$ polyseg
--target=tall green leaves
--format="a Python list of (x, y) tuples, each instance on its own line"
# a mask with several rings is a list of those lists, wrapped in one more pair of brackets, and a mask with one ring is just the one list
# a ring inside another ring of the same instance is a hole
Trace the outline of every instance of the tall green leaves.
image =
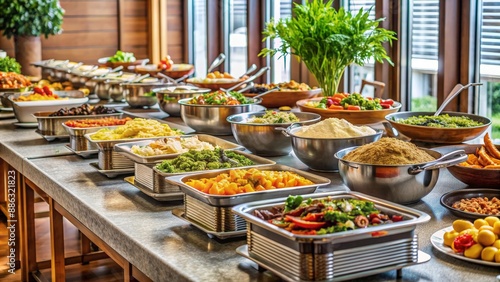
[(39, 36), (43, 34), (46, 38), (50, 35), (58, 34), (62, 32), (62, 24), (64, 11), (61, 7), (58, 0), (0, 0), (0, 9), (1, 13), (0, 20), (0, 30), (2, 30), (4, 35), (9, 38), (16, 35), (23, 36)]
[(337, 92), (339, 82), (346, 67), (354, 63), (362, 66), (372, 57), (379, 62), (388, 61), (392, 66), (392, 62), (388, 56), (382, 44), (396, 39), (394, 32), (377, 27), (383, 19), (369, 20), (369, 12), (362, 9), (355, 15), (343, 8), (337, 10), (332, 7), (333, 0), (325, 3), (321, 0), (313, 0), (303, 5), (294, 5), (294, 17), (269, 22), (263, 32), (265, 39), (281, 39), (282, 45), (273, 49), (265, 48), (258, 55), (281, 55), (292, 54), (298, 56), (315, 76), (323, 89), (325, 96), (331, 96)]

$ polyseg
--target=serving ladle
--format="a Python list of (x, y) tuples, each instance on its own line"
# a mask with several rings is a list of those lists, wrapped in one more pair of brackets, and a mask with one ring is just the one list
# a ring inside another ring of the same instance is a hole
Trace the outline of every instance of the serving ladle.
[(224, 61), (226, 57), (224, 53), (220, 53), (214, 60), (210, 66), (207, 70), (207, 73), (211, 73), (214, 69), (224, 62)]
[(450, 101), (464, 90), (472, 86), (478, 86), (484, 84), (482, 83), (471, 83), (467, 84), (464, 86), (460, 83), (455, 86), (445, 99), (441, 105), (438, 109), (434, 114), (434, 116), (438, 116), (449, 103)]
[(183, 81), (183, 80), (189, 76), (190, 75), (185, 75), (177, 79), (172, 78), (160, 72), (158, 72), (157, 75), (167, 80), (167, 82), (170, 82), (176, 85)]
[(256, 64), (253, 64), (247, 69), (248, 70), (239, 77), (240, 79), (250, 74), (256, 70), (257, 68)]
[(268, 70), (271, 69), (267, 66), (262, 68), (258, 71), (258, 72), (246, 79), (240, 82), (228, 89), (225, 89), (221, 88), (221, 90), (227, 93), (228, 93), (247, 83), (251, 82), (262, 75), (263, 74)]

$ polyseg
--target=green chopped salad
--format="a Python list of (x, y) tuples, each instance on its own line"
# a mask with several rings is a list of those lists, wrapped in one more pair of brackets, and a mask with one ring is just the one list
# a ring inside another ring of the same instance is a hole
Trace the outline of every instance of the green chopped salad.
[(435, 116), (425, 116), (421, 115), (417, 116), (413, 116), (405, 119), (396, 119), (395, 121), (399, 123), (411, 125), (424, 126), (440, 128), (455, 128), (472, 127), (479, 126), (483, 125), (483, 123), (471, 119), (471, 118), (464, 116), (451, 116), (447, 114)]
[(265, 114), (260, 117), (254, 116), (250, 117), (247, 121), (249, 123), (270, 124), (291, 123), (300, 121), (299, 120), (299, 119), (294, 113), (290, 112), (285, 112), (279, 111), (269, 110), (265, 112)]

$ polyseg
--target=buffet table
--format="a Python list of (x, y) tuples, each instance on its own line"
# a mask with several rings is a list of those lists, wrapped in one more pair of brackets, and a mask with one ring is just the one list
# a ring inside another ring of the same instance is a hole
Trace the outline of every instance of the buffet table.
[[(123, 176), (108, 178), (90, 165), (97, 158), (83, 158), (74, 154), (64, 146), (68, 140), (57, 140), (49, 142), (35, 132), (34, 128), (19, 128), (13, 125), (14, 119), (0, 120), (0, 158), (22, 175), (27, 183), (36, 187), (59, 213), (81, 223), (80, 227), (97, 236), (98, 240), (112, 251), (110, 256), (130, 263), (128, 272), (141, 274), (136, 277), (155, 281), (279, 281), (278, 277), (268, 271), (259, 271), (254, 263), (236, 253), (234, 249), (246, 243), (245, 238), (222, 240), (209, 238), (206, 234), (172, 214), (173, 209), (182, 207), (182, 202), (159, 202), (147, 196), (125, 181)], [(432, 248), (430, 236), (438, 230), (450, 226), (455, 217), (439, 204), (439, 199), (444, 192), (467, 187), (448, 173), (446, 169), (442, 169), (437, 185), (431, 193), (411, 207), (427, 213), (432, 217), (430, 222), (417, 226), (419, 249), (432, 257), (429, 262), (403, 268), (402, 281), (494, 281), (498, 271), (493, 267), (467, 262), (443, 254)], [(140, 110), (123, 107), (123, 111), (128, 115), (157, 118), (182, 125), (180, 118), (168, 118), (156, 109)], [(318, 173), (332, 180), (330, 185), (317, 190), (322, 192), (347, 190), (337, 173)], [(359, 281), (401, 281), (395, 270), (357, 280)], [(270, 158), (278, 163), (306, 170), (308, 168), (291, 154), (287, 156)], [(231, 135), (224, 139), (235, 141)], [(60, 266), (61, 262), (51, 264)]]

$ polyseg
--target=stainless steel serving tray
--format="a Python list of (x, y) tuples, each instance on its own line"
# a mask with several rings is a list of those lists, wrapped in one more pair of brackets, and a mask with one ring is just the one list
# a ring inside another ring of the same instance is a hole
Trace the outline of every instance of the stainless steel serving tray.
[[(282, 198), (266, 199), (239, 204), (233, 208), (234, 212), (245, 219), (255, 225), (280, 235), (290, 240), (301, 242), (312, 242), (320, 244), (324, 244), (335, 241), (335, 243), (359, 240), (373, 237), (371, 233), (380, 231), (395, 232), (402, 232), (403, 230), (414, 229), (417, 224), (421, 224), (430, 220), (430, 216), (425, 213), (418, 210), (370, 196), (361, 193), (340, 191), (336, 192), (319, 193), (301, 196), (305, 199), (309, 198), (316, 199), (330, 197), (334, 199), (351, 198), (372, 201), (379, 210), (393, 214), (398, 214), (403, 215), (405, 220), (391, 224), (386, 224), (360, 229), (349, 231), (323, 235), (302, 235), (294, 234), (284, 229), (278, 227), (256, 217), (252, 214), (255, 209), (270, 209), (276, 206), (284, 206), (286, 197)], [(292, 192), (287, 194), (294, 195)]]
[(77, 119), (82, 120), (95, 119), (105, 117), (113, 117), (122, 118), (123, 113), (106, 114), (94, 115), (85, 115), (63, 116), (48, 116), (54, 112), (37, 112), (32, 115), (37, 119), (38, 125), (38, 129), (41, 134), (48, 136), (57, 136), (68, 137), (68, 131), (63, 127), (63, 123), (67, 121)]
[[(173, 173), (167, 173), (160, 170), (156, 168), (156, 166), (151, 167), (152, 179), (148, 181), (142, 177), (137, 175), (139, 167), (136, 162), (136, 180), (141, 179), (141, 182), (145, 183), (147, 187), (151, 187), (154, 192), (160, 193), (161, 191), (165, 191), (173, 189), (173, 187), (179, 188), (179, 184), (175, 181), (171, 181), (169, 178), (174, 176), (194, 174), (196, 173), (205, 172), (223, 171), (224, 169), (211, 170), (199, 171), (183, 172)], [(239, 167), (237, 168), (244, 169), (254, 167), (258, 167), (262, 166), (275, 164), (275, 161), (263, 158), (256, 155), (251, 154), (241, 151), (236, 152), (242, 155), (253, 161), (255, 163), (254, 165)], [(144, 175), (147, 171), (148, 166), (141, 166), (141, 174)]]
[(183, 200), (185, 194), (181, 192), (164, 194), (159, 193), (155, 193), (149, 189), (145, 187), (136, 181), (135, 180), (134, 176), (128, 176), (130, 177), (125, 177), (124, 180), (133, 186), (138, 189), (143, 193), (152, 198), (158, 201), (179, 201)]
[[(152, 140), (164, 138), (168, 137), (172, 137), (170, 136), (158, 136), (143, 138), (128, 138), (124, 139), (106, 140), (94, 140), (90, 137), (97, 132), (92, 132), (94, 133), (88, 133), (84, 135), (86, 139), (87, 139), (91, 142), (96, 144), (100, 149), (112, 150), (114, 149), (114, 145), (120, 143), (124, 143), (134, 141), (134, 142), (148, 140)], [(181, 136), (183, 135), (179, 135), (177, 136)]]
[(98, 163), (93, 162), (89, 164), (96, 169), (97, 169), (98, 172), (108, 177), (108, 178), (112, 178), (116, 177), (120, 175), (124, 175), (133, 174), (134, 170), (132, 166), (132, 168), (114, 169), (102, 169), (99, 167), (99, 163)]
[[(162, 155), (150, 156), (144, 156), (138, 155), (132, 152), (131, 149), (133, 145), (142, 146), (146, 146), (154, 142), (156, 140), (145, 140), (141, 141), (138, 141), (115, 144), (114, 147), (115, 151), (120, 153), (137, 163), (156, 163), (162, 160), (175, 158), (181, 154), (181, 153), (166, 154)], [(215, 146), (218, 146), (225, 150), (240, 150), (244, 149), (244, 147), (235, 143), (227, 141), (223, 139), (209, 135), (203, 134), (198, 134), (194, 135), (190, 135), (178, 136), (181, 138), (187, 138), (197, 136), (200, 141), (204, 141), (209, 143)], [(164, 137), (167, 138), (176, 138), (172, 136), (173, 137)]]
[(265, 200), (247, 203), (233, 207), (233, 212), (247, 221), (247, 228), (248, 256), (263, 266), (271, 267), (272, 271), (281, 276), (285, 276), (294, 281), (339, 281), (354, 277), (366, 276), (383, 270), (399, 269), (419, 262), (418, 240), (414, 232), (417, 224), (421, 224), (430, 220), (430, 216), (417, 210), (354, 192), (330, 192), (307, 195), (303, 195), (304, 199), (312, 198), (317, 199), (328, 197), (335, 199), (346, 199), (351, 198), (372, 201), (378, 209), (387, 214), (398, 214), (403, 216), (403, 221), (324, 235), (298, 235), (273, 225), (252, 215), (254, 210), (270, 209), (276, 206), (283, 206), (286, 198)]
[(234, 206), (239, 204), (273, 198), (285, 197), (289, 195), (313, 193), (318, 188), (316, 187), (327, 185), (331, 182), (329, 179), (301, 170), (287, 166), (278, 164), (257, 167), (260, 170), (291, 171), (310, 180), (315, 184), (309, 185), (277, 189), (239, 194), (230, 196), (222, 195), (212, 195), (204, 193), (184, 183), (191, 179), (197, 179), (214, 177), (222, 173), (228, 173), (229, 171), (242, 168), (235, 168), (213, 171), (202, 172), (179, 176), (173, 176), (168, 178), (168, 181), (172, 181), (178, 184), (183, 192), (204, 203), (214, 206)]

